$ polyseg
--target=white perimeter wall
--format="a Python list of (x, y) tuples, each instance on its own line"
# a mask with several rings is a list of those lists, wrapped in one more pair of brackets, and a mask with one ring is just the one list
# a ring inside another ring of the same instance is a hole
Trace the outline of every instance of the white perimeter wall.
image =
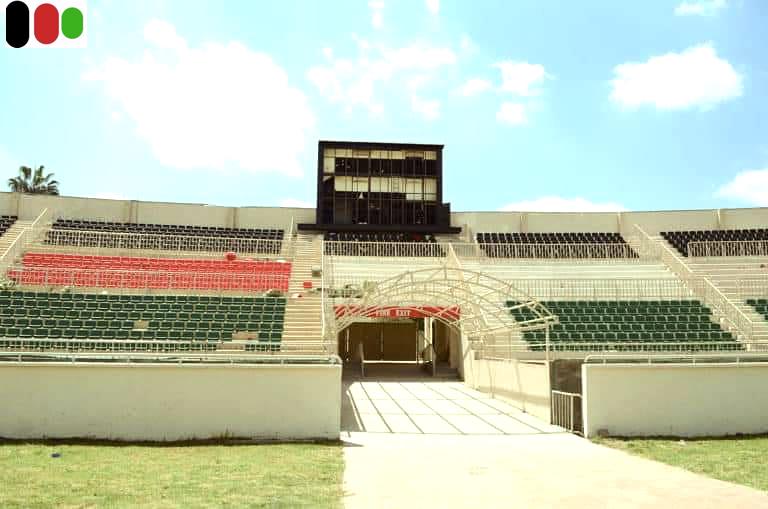
[(593, 365), (583, 364), (582, 369), (584, 430), (587, 437), (595, 436), (600, 429), (614, 436), (718, 436), (741, 433), (752, 434), (768, 432), (768, 365), (755, 364), (736, 365)]
[[(229, 207), (201, 204), (150, 202), (72, 197), (47, 196), (0, 192), (0, 214), (17, 215), (23, 220), (32, 220), (45, 208), (50, 209), (55, 217), (161, 224), (179, 224), (255, 228), (263, 227), (288, 228), (293, 218), (294, 224), (315, 222), (315, 208), (249, 207)], [(634, 235), (633, 224), (638, 224), (653, 236), (662, 231), (763, 227), (768, 221), (768, 208), (746, 208), (742, 209), (722, 209), (605, 213), (601, 212), (587, 213), (495, 212), (454, 212), (451, 216), (451, 225), (461, 227), (467, 225), (471, 234), (479, 232), (619, 232), (625, 235)]]
[(465, 383), (471, 387), (508, 402), (514, 406), (548, 423), (551, 422), (550, 405), (550, 382), (548, 366), (545, 362), (509, 360), (496, 360), (476, 359), (472, 358), (475, 353), (470, 351), (465, 359), (463, 373)]
[(147, 440), (156, 441), (215, 438), (224, 436), (263, 439), (338, 439), (340, 431), (341, 365), (303, 366), (237, 366), (93, 364), (26, 363), (22, 365), (0, 364), (0, 438), (64, 438), (77, 437), (122, 440)]

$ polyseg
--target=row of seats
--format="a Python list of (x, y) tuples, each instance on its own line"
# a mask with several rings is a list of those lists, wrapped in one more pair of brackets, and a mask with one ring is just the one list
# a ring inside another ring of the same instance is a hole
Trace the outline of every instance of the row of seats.
[(291, 264), (271, 261), (186, 259), (106, 256), (95, 256), (49, 253), (26, 253), (22, 259), (22, 267), (9, 269), (7, 276), (21, 285), (63, 286), (105, 288), (215, 290), (262, 291), (273, 290), (288, 291)]
[(15, 268), (8, 270), (7, 277), (18, 285), (25, 286), (39, 286), (124, 289), (183, 290), (213, 290), (259, 292), (271, 290), (287, 291), (289, 284), (289, 274), (260, 274), (214, 273), (164, 272), (133, 270), (100, 270), (64, 268)]
[(191, 259), (103, 256), (96, 256), (69, 254), (28, 252), (23, 256), (22, 263), (26, 267), (81, 268), (119, 270), (142, 270), (170, 272), (232, 273), (251, 274), (270, 274), (289, 275), (291, 271), (291, 263), (262, 260)]
[(324, 236), (325, 244), (325, 254), (331, 255), (350, 256), (414, 257), (445, 257), (445, 252), (436, 242), (433, 234), (382, 232), (326, 232)]
[[(254, 349), (264, 342), (271, 350), (279, 349), (284, 323), (286, 299), (282, 298), (215, 297), (164, 295), (110, 295), (66, 293), (23, 292), (0, 292), (0, 335), (8, 341), (34, 339), (108, 341), (122, 340), (135, 342), (168, 341), (170, 350), (178, 349), (178, 342), (218, 342), (236, 339), (243, 334), (254, 339)], [(179, 307), (179, 302), (186, 302), (180, 306), (215, 306), (216, 311), (199, 311), (197, 307), (186, 311)], [(53, 347), (51, 342), (43, 342), (41, 347)], [(185, 297), (198, 297), (188, 303)], [(62, 307), (54, 305), (64, 303), (72, 306)], [(93, 304), (101, 307), (93, 310)]]
[(481, 232), (476, 235), (478, 243), (495, 243), (537, 244), (584, 243), (594, 244), (603, 243), (614, 243), (621, 244), (626, 243), (624, 239), (619, 233), (605, 232), (569, 232), (523, 233), (513, 232), (511, 233)]
[(13, 224), (17, 220), (17, 216), (3, 215), (0, 218), (0, 235), (3, 235)]
[(269, 254), (275, 255), (280, 254), (282, 247), (282, 241), (277, 239), (224, 238), (201, 236), (171, 236), (152, 234), (112, 234), (116, 232), (86, 232), (75, 230), (48, 230), (44, 243), (50, 245), (119, 249), (163, 250), (178, 251), (205, 252), (231, 252)]
[[(550, 340), (554, 349), (581, 350), (587, 351), (608, 349), (627, 350), (640, 350), (644, 347), (643, 343), (675, 343), (666, 349), (678, 349), (682, 343), (686, 350), (729, 349), (735, 350), (742, 348), (732, 335), (713, 322), (710, 309), (695, 300), (675, 300), (671, 301), (550, 301), (541, 303), (559, 318), (559, 323), (550, 327)], [(542, 350), (546, 335), (544, 331), (525, 331), (522, 337), (533, 344), (531, 349)], [(511, 313), (517, 322), (535, 319), (535, 313), (528, 308), (512, 308)], [(515, 306), (516, 302), (506, 302), (509, 307)], [(655, 344), (652, 349), (664, 349)]]
[[(689, 256), (689, 242), (735, 242), (768, 241), (768, 229), (764, 228), (755, 229), (698, 230), (688, 231), (667, 231), (661, 232), (661, 236), (674, 247), (684, 256)], [(735, 256), (766, 255), (766, 246), (758, 244), (731, 246), (731, 249), (717, 249), (717, 256)]]
[(131, 233), (171, 235), (201, 236), (214, 237), (236, 237), (254, 239), (264, 239), (283, 240), (284, 231), (280, 229), (262, 229), (217, 227), (209, 226), (158, 224), (132, 223), (64, 219), (58, 219), (53, 223), (52, 228), (57, 229), (86, 230)]
[(135, 294), (87, 293), (61, 292), (22, 292), (7, 290), (0, 290), (0, 299), (11, 299), (32, 302), (51, 302), (58, 301), (109, 302), (144, 303), (149, 305), (156, 304), (161, 306), (167, 304), (175, 305), (194, 304), (219, 305), (229, 306), (234, 305), (266, 305), (280, 301), (272, 297), (243, 296), (161, 294), (157, 295), (149, 294), (143, 295)]
[(253, 229), (123, 223), (92, 221), (57, 220), (47, 234), (44, 242), (53, 245), (125, 249), (166, 250), (221, 252), (227, 251), (271, 254), (280, 254), (284, 231), (276, 229)]
[(505, 233), (481, 232), (476, 235), (477, 241), (487, 256), (498, 258), (637, 258), (637, 255), (620, 234), (603, 232), (585, 233)]

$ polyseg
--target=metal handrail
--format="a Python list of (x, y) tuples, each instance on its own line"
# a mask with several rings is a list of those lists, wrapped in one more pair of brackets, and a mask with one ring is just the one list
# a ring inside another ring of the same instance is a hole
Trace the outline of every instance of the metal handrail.
[[(46, 362), (46, 358), (56, 361), (64, 360), (68, 362), (96, 362), (119, 361), (129, 363), (153, 361), (160, 363), (186, 364), (190, 363), (203, 364), (207, 363), (220, 365), (225, 364), (297, 364), (309, 362), (324, 362), (331, 365), (341, 364), (341, 359), (335, 354), (318, 354), (297, 352), (293, 354), (282, 352), (256, 352), (250, 353), (212, 352), (158, 352), (150, 353), (117, 351), (105, 352), (83, 352), (19, 351), (9, 352), (0, 352), (0, 362)], [(105, 343), (105, 340), (94, 340), (93, 343)], [(38, 340), (50, 342), (62, 340)], [(79, 344), (85, 340), (77, 340)], [(146, 343), (162, 343), (156, 341)]]
[(559, 426), (571, 432), (578, 433), (584, 432), (581, 425), (580, 427), (581, 422), (577, 422), (576, 418), (577, 414), (577, 406), (576, 401), (578, 398), (580, 404), (582, 398), (581, 394), (556, 390), (551, 390), (551, 418), (552, 424)]
[(537, 259), (550, 262), (581, 260), (599, 261), (620, 259), (634, 261), (645, 261), (658, 258), (655, 253), (638, 252), (629, 243), (602, 243), (520, 244), (504, 243), (494, 244), (470, 242), (385, 242), (359, 241), (326, 241), (324, 243), (324, 252), (331, 256), (358, 256), (387, 258), (392, 257), (445, 258), (452, 247), (458, 258), (493, 263), (509, 263), (509, 259)]
[[(696, 296), (721, 314), (731, 327), (741, 333), (748, 342), (754, 337), (754, 322), (734, 303), (723, 294), (708, 278), (695, 274), (679, 256), (664, 242), (657, 242), (660, 247), (661, 261), (671, 269), (693, 292)], [(637, 223), (635, 227), (642, 236), (650, 237)]]
[(768, 356), (768, 341), (668, 341), (646, 340), (618, 341), (551, 341), (547, 344), (545, 340), (528, 340), (508, 341), (499, 340), (484, 343), (482, 355), (485, 359), (502, 359), (519, 358), (521, 354), (570, 353), (585, 353), (589, 354), (608, 353), (631, 356), (638, 354), (655, 353), (669, 354), (673, 352), (680, 352), (690, 354), (721, 352), (733, 352), (756, 353), (763, 352)]
[(548, 300), (552, 299), (565, 300), (655, 300), (660, 298), (667, 299), (691, 299), (691, 292), (679, 279), (665, 278), (637, 278), (625, 277), (618, 278), (528, 279), (512, 279), (516, 287), (521, 289), (541, 300)]
[(644, 359), (646, 363), (651, 364), (662, 362), (669, 363), (669, 360), (687, 362), (693, 364), (740, 364), (746, 362), (768, 362), (768, 353), (760, 353), (745, 351), (735, 353), (726, 351), (718, 353), (677, 353), (673, 354), (659, 353), (644, 355), (633, 354), (601, 353), (587, 355), (584, 359), (584, 363), (597, 363), (606, 364), (614, 362), (619, 363), (625, 363), (630, 362), (636, 365), (638, 360)]
[(728, 257), (739, 256), (762, 257), (768, 257), (768, 240), (753, 240), (749, 241), (696, 241), (688, 242), (687, 249), (689, 257)]
[(151, 233), (137, 233), (63, 229), (50, 229), (47, 235), (47, 242), (54, 245), (75, 246), (92, 249), (140, 249), (179, 252), (201, 251), (214, 252), (234, 251), (240, 253), (268, 254), (280, 255), (283, 251), (290, 252), (291, 239), (257, 239), (251, 238), (175, 235)]

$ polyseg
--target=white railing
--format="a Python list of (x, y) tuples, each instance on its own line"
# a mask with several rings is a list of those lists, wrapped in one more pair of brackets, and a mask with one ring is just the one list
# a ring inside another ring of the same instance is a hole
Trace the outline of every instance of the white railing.
[(415, 257), (422, 258), (426, 257), (441, 258), (446, 256), (448, 243), (424, 242), (365, 242), (343, 241), (323, 241), (324, 247), (324, 254), (331, 256), (355, 256), (378, 257)]
[(571, 260), (578, 259), (645, 259), (649, 257), (639, 253), (627, 243), (548, 243), (534, 244), (512, 243), (497, 243), (457, 244), (453, 243), (454, 248), (459, 257), (487, 261), (503, 261), (510, 258), (554, 260), (561, 259)]
[[(181, 354), (186, 351), (195, 352), (203, 352), (220, 359), (227, 359), (234, 357), (250, 358), (254, 356), (276, 357), (285, 356), (318, 355), (326, 357), (335, 355), (323, 341), (284, 341), (280, 342), (252, 341), (245, 345), (254, 346), (256, 350), (239, 353), (227, 352), (216, 352), (217, 347), (221, 342), (169, 340), (121, 339), (30, 338), (16, 338), (0, 337), (0, 346), (4, 351), (0, 355), (6, 358), (26, 353), (41, 352), (106, 352), (127, 354), (145, 352), (177, 352)], [(14, 354), (8, 353), (18, 351)]]
[(661, 363), (669, 364), (674, 363), (699, 364), (705, 365), (718, 364), (739, 364), (761, 362), (768, 362), (768, 354), (756, 352), (743, 351), (730, 353), (725, 352), (705, 353), (677, 353), (665, 354), (652, 352), (640, 355), (636, 354), (612, 353), (600, 353), (587, 355), (584, 359), (584, 363), (597, 364), (626, 363), (637, 365), (638, 361), (643, 361), (648, 364)]
[(539, 300), (647, 300), (670, 299), (688, 299), (692, 297), (690, 290), (677, 279), (596, 278), (592, 279), (517, 279), (511, 280), (515, 287)]
[(680, 341), (664, 341), (652, 340), (623, 340), (619, 341), (603, 340), (582, 341), (550, 340), (549, 344), (544, 340), (528, 340), (487, 342), (483, 344), (481, 354), (482, 358), (493, 360), (508, 360), (514, 358), (522, 358), (526, 353), (529, 358), (533, 353), (540, 359), (547, 353), (606, 353), (631, 354), (636, 352), (643, 353), (682, 353), (686, 354), (728, 352), (768, 353), (768, 341)]
[[(750, 341), (754, 336), (754, 323), (737, 305), (726, 297), (719, 289), (715, 287), (709, 279), (696, 275), (672, 249), (663, 242), (659, 242), (661, 261), (691, 289), (695, 296), (722, 316), (731, 327), (743, 335), (743, 340)], [(640, 234), (652, 240), (649, 235), (638, 225), (634, 226)]]
[(115, 232), (61, 229), (52, 229), (48, 231), (46, 243), (62, 246), (74, 246), (93, 250), (138, 249), (152, 251), (183, 252), (226, 252), (230, 251), (240, 254), (256, 254), (279, 255), (285, 252), (290, 253), (290, 239), (279, 240), (230, 237), (215, 237)]
[(763, 298), (768, 297), (768, 277), (764, 278), (755, 278), (740, 280), (736, 281), (737, 294), (743, 299), (754, 298)]
[(31, 224), (29, 228), (32, 233), (32, 237), (29, 241), (34, 241), (38, 240), (41, 236), (41, 234), (46, 232), (50, 227), (52, 219), (52, 211), (45, 207), (37, 217)]
[(12, 267), (7, 272), (7, 277), (22, 286), (73, 287), (107, 288), (116, 289), (164, 289), (215, 290), (253, 292), (261, 292), (272, 289), (287, 290), (290, 272), (277, 272), (258, 274), (215, 272), (150, 271), (33, 267)]
[(633, 260), (640, 261), (658, 258), (658, 251), (641, 249), (639, 250), (626, 243), (610, 243), (578, 244), (574, 243), (552, 244), (487, 244), (452, 242), (365, 242), (343, 241), (324, 241), (324, 253), (330, 256), (348, 256), (385, 257), (443, 258), (447, 256), (449, 248), (453, 249), (456, 256), (461, 259), (491, 263), (509, 263), (509, 259), (540, 260), (553, 261), (564, 260), (572, 263), (576, 260), (597, 261)]
[(27, 238), (30, 234), (28, 230), (22, 230), (19, 234), (0, 257), (0, 270), (4, 274), (8, 267), (14, 263), (16, 259), (20, 257), (28, 243)]
[(44, 227), (44, 222), (50, 219), (50, 211), (45, 207), (29, 227), (22, 230), (7, 249), (0, 256), (0, 273), (4, 274), (8, 268), (20, 257), (28, 246), (35, 240), (37, 235)]
[(688, 243), (688, 257), (729, 257), (738, 256), (761, 257), (768, 257), (768, 240), (756, 240), (752, 241), (697, 241)]
[(552, 424), (559, 426), (571, 432), (575, 432), (579, 433), (583, 432), (583, 425), (581, 417), (581, 394), (561, 391), (557, 390), (551, 390), (551, 418)]

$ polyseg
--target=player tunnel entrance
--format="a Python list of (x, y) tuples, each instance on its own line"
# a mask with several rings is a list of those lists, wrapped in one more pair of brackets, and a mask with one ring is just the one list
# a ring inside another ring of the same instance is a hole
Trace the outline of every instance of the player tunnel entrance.
[[(442, 266), (438, 268), (409, 271), (380, 282), (366, 284), (361, 294), (349, 298), (343, 302), (334, 302), (335, 321), (339, 353), (350, 365), (359, 362), (363, 371), (367, 363), (410, 362), (416, 365), (431, 367), (433, 376), (440, 365), (457, 371), (472, 344), (480, 345), (504, 335), (511, 337), (520, 331), (521, 326), (543, 326), (555, 319), (543, 306), (508, 283), (479, 272)], [(535, 311), (536, 318), (527, 324), (518, 323), (510, 314), (509, 305), (528, 307)]]
[[(338, 334), (338, 351), (349, 371), (370, 376), (409, 376), (424, 375), (457, 378), (461, 359), (460, 333), (456, 325), (460, 311), (457, 306), (449, 308), (434, 306), (373, 306), (366, 310), (356, 309), (356, 320)], [(340, 307), (335, 312), (342, 314), (351, 310)]]

